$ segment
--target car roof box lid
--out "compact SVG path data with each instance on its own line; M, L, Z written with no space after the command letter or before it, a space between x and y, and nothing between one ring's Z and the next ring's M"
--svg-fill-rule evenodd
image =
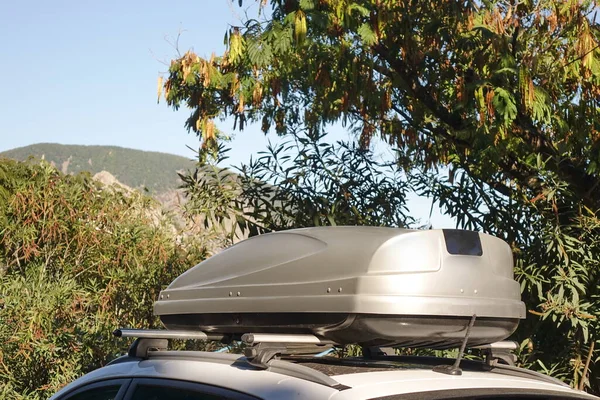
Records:
M514 280L512 251L505 242L490 235L465 230L417 230L371 227L320 227L289 230L261 235L243 241L202 262L179 276L162 292L153 309L168 329L192 329L233 334L250 332L291 333L311 333L341 344L387 345L446 348L459 345L472 315L477 316L468 345L480 345L505 339L516 329L519 319L525 318L525 307L520 298L520 285Z

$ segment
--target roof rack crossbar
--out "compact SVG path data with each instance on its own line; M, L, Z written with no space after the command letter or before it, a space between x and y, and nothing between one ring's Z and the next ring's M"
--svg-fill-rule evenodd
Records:
M330 344L336 344L332 341L323 339L311 334L288 334L248 333L243 335L242 336L242 341L247 344L266 343L278 343L283 344L287 343L304 344L323 344L321 345Z
M321 352L324 347L329 347L335 343L310 334L262 334L248 333L241 336L242 342L252 346L245 350L247 362L253 366L266 369L269 362L282 354L308 354ZM117 337L131 337L136 339L130 347L128 353L129 357L147 358L148 350L155 350L164 351L168 349L168 339L218 341L229 344L233 339L240 340L240 335L216 334L190 330L129 329L128 328L117 329L112 333Z
M114 336L119 337L147 338L158 339L170 339L193 340L218 341L222 341L227 339L229 335L206 333L201 331L171 330L147 329L136 329L120 328L122 329L117 329L113 332Z
M254 333L242 334L242 340L245 344L252 345L252 347L246 348L244 352L250 364L259 368L267 369L271 365L270 362L282 354L314 353L318 353L322 351L322 346L331 345L335 342L323 339L311 334L284 334Z
M192 340L215 341L220 341L224 343L230 342L232 338L230 336L222 334L210 334L200 331L161 330L155 329L128 329L124 328L113 331L113 335L117 337L131 337L135 339L128 349L128 356L138 358L148 358L148 352L152 350L164 351L168 349L168 339Z

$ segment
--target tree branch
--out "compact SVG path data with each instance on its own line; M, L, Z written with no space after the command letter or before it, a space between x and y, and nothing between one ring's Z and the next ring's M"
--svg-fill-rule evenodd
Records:
M421 102L425 106L445 124L456 130L464 129L464 121L458 115L451 113L430 96L426 94L427 90L415 79L417 75L414 70L404 60L394 57L389 50L382 44L374 46L374 51L392 67L399 78L405 81L410 95Z

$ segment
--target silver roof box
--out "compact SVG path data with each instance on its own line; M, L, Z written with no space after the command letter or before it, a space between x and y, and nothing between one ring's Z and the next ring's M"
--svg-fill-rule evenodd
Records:
M243 241L193 267L173 281L161 294L154 306L155 313L169 329L191 329L229 334L254 333L311 333L340 344L356 343L367 346L386 345L418 347L448 348L460 345L472 315L477 315L468 343L470 347L504 340L515 330L520 319L525 318L525 305L520 299L520 287L513 277L513 258L509 246L501 240L485 234L460 230L416 230L370 227L321 227L290 230L257 236Z

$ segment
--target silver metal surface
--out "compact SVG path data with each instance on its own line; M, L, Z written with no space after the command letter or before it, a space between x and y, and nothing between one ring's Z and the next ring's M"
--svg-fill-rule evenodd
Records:
M250 333L242 335L242 341L247 344L262 343L291 343L314 344L335 344L332 341L320 338L314 335L308 334L280 334L258 333Z
M501 342L497 342L479 346L472 347L477 349L508 350L515 350L518 348L518 344L516 342L512 341L499 341Z
M114 335L118 337L148 338L167 339L180 339L184 340L188 339L203 340L220 340L223 336L222 334L214 335L208 335L204 332L198 331L170 330L142 329L128 329L119 329L115 330Z

